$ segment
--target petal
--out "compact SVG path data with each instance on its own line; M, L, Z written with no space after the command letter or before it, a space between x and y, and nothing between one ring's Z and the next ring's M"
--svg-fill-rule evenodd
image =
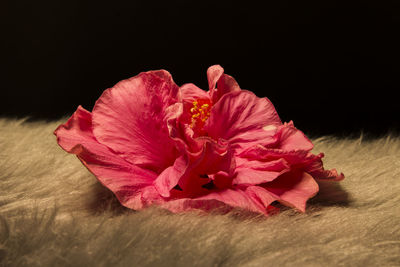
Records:
M247 195L248 195L256 201L260 202L263 206L267 208L271 203L277 200L277 199L275 196L265 189L259 186L248 186L245 191Z
M220 77L220 78L217 83L217 88L213 89L211 92L211 98L213 103L217 103L221 98L224 95L228 93L233 92L239 91L241 90L238 84L234 78L228 75L224 74Z
M207 92L201 89L195 85L190 83L186 84L185 84L180 87L180 90L182 98L183 101L192 102L198 99L209 99L209 96Z
M214 140L205 136L194 138L193 133L187 125L181 123L176 119L180 116L182 109L182 104L178 103L169 107L169 110L171 115L168 120L168 126L171 139L174 140L179 148L182 158L174 162L174 166L166 169L157 179L155 186L162 196L169 197L173 188L177 185L184 191L184 194L192 196L207 192L202 186L210 181L210 179L205 179L201 177L215 174L219 172L224 172L230 175L234 174L235 164L232 152L229 148L229 144L222 139Z
M142 207L140 196L142 188L152 184L156 177L156 173L135 166L120 157L105 145L99 143L94 136L92 132L92 114L79 106L77 110L65 124L59 126L54 132L57 137L57 141L62 148L69 153L76 154L81 161L97 178L101 183L115 193L121 204L130 208L137 209Z
M68 120L65 124L60 125L54 132L55 136L56 135L58 143L66 152L75 154L80 152L81 146L87 146L96 145L94 146L106 149L104 146L100 146L93 135L92 130L92 114L88 111L83 108L84 107L79 106L75 112Z
M234 78L228 75L224 74L224 69L219 65L213 65L207 70L207 74L209 86L209 90L211 98L213 103L217 103L221 97L225 94L232 92L241 90L238 84Z
M200 178L203 176L215 174L220 172L224 172L232 176L235 168L235 163L232 152L226 144L221 144L207 138L203 138L203 148L198 154L190 154L190 163L185 173L180 180L178 184L184 191L190 194L196 194L205 190L199 190L199 188L206 183L204 178Z
M141 200L143 204L144 208L145 207L155 204L161 205L161 204L165 203L166 199L162 198L155 186L151 185L152 186L148 186L142 189Z
M305 172L299 171L292 171L282 175L278 178L271 182L267 183L264 187L274 197L280 202L285 205L295 208L303 212L305 212L306 203L308 199L316 195L319 189L318 185L311 175Z
M232 173L235 168L235 162L233 159L232 151L230 149L229 144L220 139L219 138L218 142L206 137L201 138L196 138L197 141L202 143L203 148L200 155L192 155L192 162L194 163L192 167L201 172L206 169L206 174L213 174L218 172L223 171L227 173Z
M225 189L225 190L213 192L204 196L192 199L188 198L181 199L169 201L162 205L163 207L168 209L174 212L179 212L197 209L208 211L218 208L224 208L228 212L231 208L229 207L235 207L267 215L266 209L262 204L257 201L253 201L253 199L240 189Z
M112 88L105 90L102 95L96 103L93 112L93 132L98 141L106 145L128 161L136 165L151 169L159 173L166 168L172 165L176 157L174 143L169 137L166 121L166 108L179 100L179 89L168 72L161 70L159 71L150 71L120 82Z
M215 139L222 138L226 139L236 148L244 149L243 144L252 145L256 144L263 140L272 138L271 137L276 131L266 130L262 128L266 126L278 126L282 124L272 104L267 98L259 98L250 91L241 90L243 91L225 94L212 108L210 118L206 121L205 128L209 136Z
M182 117L185 115L183 111L184 111L184 103L176 103L167 108L167 125L169 133L169 137L174 141L176 145L179 149L181 153L191 153L189 154L195 153L195 154L202 150L205 139L200 139L194 138L194 133L192 128L187 124L181 122Z
M231 187L232 186L233 176L225 172L221 171L220 171L215 174L211 176L212 181L213 179L213 184L219 189L226 189Z
M224 73L224 69L219 65L214 65L210 67L209 67L207 71L207 75L209 88L210 92L215 89L217 83L220 78L223 74Z
M255 185L264 183L272 181L278 177L280 175L288 171L289 170L275 171L271 171L257 170L245 168L237 168L236 172L236 176L233 180L233 184L238 185Z
M188 162L187 158L183 155L176 159L174 165L169 167L162 172L157 178L154 183L155 187L161 196L165 197L169 197L170 195L170 190L174 188L178 183L180 179L184 174L188 166Z
M287 123L286 123L280 127L279 128L277 132L276 137L278 140L278 144L274 144L279 147L278 148L286 151L297 150L302 150L311 151L314 147L312 143L304 134L304 133L294 127L292 120L291 122Z
M323 168L323 164L321 158L325 155L322 153L318 155L317 155L315 159L313 161L306 165L305 170L307 172L315 178L318 179L330 180L339 181L343 180L345 177L343 173L338 174L338 172L334 169L330 170L326 170Z
M237 134L233 140L231 140L232 146L238 154L245 150L250 148L256 145L261 145L267 147L277 144L277 140L274 136L275 131L273 130L255 129L252 130L247 132L244 132ZM267 126L271 129L272 126Z
M280 149L268 148L261 145L257 145L249 148L241 152L239 156L244 158L248 158L250 160L262 160L267 161L276 160L281 158L287 161L290 165L299 164L306 164L311 161L313 161L316 156L304 150L287 151Z
M290 170L290 165L283 159L279 159L267 162L258 161L258 160L249 161L241 159L237 164L241 164L236 168L236 176L233 180L233 184L250 185L255 185L269 182L277 178L277 177Z
M240 153L239 158L246 158L249 160L263 160L268 161L280 159L283 159L289 163L289 164L297 169L300 169L308 173L312 176L317 179L326 179L338 181L344 179L344 173L338 174L335 169L329 170L324 170L321 158L325 155L322 153L315 155L305 150L299 150L285 151L281 149L277 149L267 148L261 145L257 145L246 149Z
M282 158L279 158L275 160L268 161L264 161L264 160L260 158L259 160L255 159L251 159L238 157L235 157L237 168L246 168L258 170L272 170L279 171L288 168L290 168L290 166L286 160Z

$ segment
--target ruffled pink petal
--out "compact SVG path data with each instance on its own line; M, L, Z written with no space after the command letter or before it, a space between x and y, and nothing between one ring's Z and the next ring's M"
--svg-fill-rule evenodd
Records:
M211 181L202 177L210 176L219 172L224 172L232 175L234 171L235 165L232 152L229 148L229 144L222 139L216 141L206 136L194 138L193 132L187 124L183 124L178 120L181 116L183 108L183 104L177 103L168 108L167 121L170 137L176 144L182 156L175 161L174 166L167 168L156 180L155 185L160 194L165 197L169 197L174 187L178 185L184 191L180 195L185 195L192 196L208 192L202 186Z
M195 152L188 150L183 152L182 160L179 168L170 168L166 170L166 172L159 176L155 184L157 189L163 197L168 197L172 196L177 197L194 197L209 193L209 189L204 188L203 186L209 183L216 176L219 182L224 177L218 177L222 173L226 174L231 181L234 173L235 165L232 152L227 144L222 142L217 142L207 137L202 137L193 139L199 147ZM180 192L174 191L175 186L180 187Z
M241 90L238 84L234 78L228 75L224 74L224 69L219 65L215 65L208 68L207 72L207 76L209 85L209 92L213 103L217 103L221 97L225 94L232 92L239 91Z
M224 69L219 65L214 65L210 67L209 67L207 71L207 76L209 88L210 92L215 89L217 83L220 78L223 74L224 73Z
M135 209L139 209L143 207L141 199L141 193L143 188L152 184L157 175L154 172L140 168L132 164L120 157L105 145L99 143L94 136L92 132L92 114L86 110L79 106L77 110L65 124L59 126L54 132L57 137L57 141L62 148L69 153L76 154L81 161L97 178L101 183L115 193L121 204L127 207Z
M213 192L203 196L193 199L187 198L172 200L163 204L162 206L173 212L179 212L197 209L208 211L218 208L227 211L231 210L231 207L235 207L267 215L267 211L263 205L257 201L255 201L243 191L239 189L227 189L225 190Z
M167 125L169 133L169 137L174 141L176 146L179 148L180 154L188 153L193 155L201 153L205 141L209 141L213 142L210 138L206 137L195 138L193 129L187 124L181 122L182 118L185 114L184 113L184 103L177 103L167 108Z
M226 74L223 74L218 81L216 90L212 90L212 101L215 103L225 94L232 92L240 91L241 90L238 84L234 78Z
M269 182L277 178L277 177L290 170L290 165L283 159L279 159L267 162L264 162L256 160L251 161L244 159L237 158L237 162L236 175L233 180L233 184L244 185L255 185Z
M191 102L195 101L199 99L208 99L210 98L208 93L195 85L191 83L187 83L189 84L185 84L180 87L180 90L183 102L184 101Z
M305 213L305 209L307 200L316 195L319 190L318 185L311 175L305 172L299 171L292 171L282 175L278 178L271 182L267 183L264 187L275 198L280 202L285 205L295 208Z
M175 160L174 165L169 167L162 172L157 178L154 183L155 187L161 196L165 197L169 197L171 189L173 189L178 183L180 179L184 174L188 166L188 160L186 156L182 155Z
M182 115L184 110L184 103L175 103L167 108L166 112L167 114L166 116L167 126L169 133L169 137L174 141L176 146L180 149L182 153L189 150L190 144L192 141L193 132L189 125L180 123L179 119Z
M268 148L261 145L257 145L249 148L241 152L239 156L243 158L246 158L250 160L256 160L269 161L279 159L283 159L287 161L290 165L301 164L306 164L314 160L316 156L304 150L299 150L287 151L280 149Z
M196 138L196 142L202 143L202 147L201 154L195 155L191 153L193 165L191 166L194 167L199 171L203 170L207 170L209 174L213 174L222 171L228 173L232 173L235 168L235 163L232 152L228 143L224 142L224 140L220 139L217 141L211 139L207 137Z
M326 170L323 168L323 164L321 158L325 155L322 153L318 154L320 155L315 156L314 160L308 163L305 167L305 171L312 175L315 179L328 180L340 181L344 179L345 177L343 173L338 174L338 172L334 169L330 170Z
M184 103L177 103L167 108L167 124L170 138L174 141L179 150L181 154L187 153L193 158L194 158L201 154L204 149L204 144L207 142L215 143L219 149L226 151L227 143L222 139L214 140L206 136L195 137L193 129L187 124L182 122L182 117L184 117Z
M280 159L283 159L296 169L305 171L311 175L316 179L326 179L338 181L344 179L344 173L338 174L335 169L329 170L324 170L321 158L325 155L322 153L315 155L305 150L297 150L287 151L280 149L274 149L263 147L265 146L257 145L244 150L240 155L239 154L240 158L247 158L251 162L259 160L263 161L268 161Z
M243 132L236 135L234 139L234 143L232 143L232 147L236 152L238 154L256 145L259 145L267 147L272 146L277 142L277 140L274 136L275 132L274 130L254 129L254 130L247 132Z
M186 170L185 175L183 175L179 181L178 185L186 192L195 194L199 192L203 192L203 190L198 191L200 187L209 181L200 177L216 174L220 172L224 172L232 176L235 168L235 162L233 159L233 153L226 144L218 143L208 138L203 138L203 148L198 154L189 154L190 158L190 164Z
M169 137L166 120L166 111L169 106L175 103L180 99L178 86L173 81L169 73L164 70L142 73L134 77L120 82L112 88L106 90L98 100L93 110L93 133L99 142L106 145L115 151L119 155L131 163L152 170L159 173L166 168L172 165L176 157L175 147L174 143Z
M245 189L246 194L256 201L260 202L264 207L268 208L271 203L277 200L277 198L267 190L259 186L250 186Z
M281 124L279 117L270 101L265 98L259 98L249 91L241 90L243 91L226 94L215 104L211 110L211 114L204 127L209 136L215 139L222 138L229 141L233 148L243 150L245 147L257 144L262 140L270 139L275 133L275 128ZM268 127L273 129L272 131Z
M141 198L141 202L143 203L143 207L148 207L148 206L156 204L156 205L160 205L166 202L167 200L162 197L159 193L155 186L151 185L152 186L148 186L142 189Z
M234 178L235 177L230 174L223 171L220 171L215 174L210 176L216 188L221 189L226 189L231 187Z
M304 134L304 133L294 127L292 120L291 122L287 123L286 123L280 127L276 134L276 139L277 137L278 143L274 145L279 147L276 148L278 148L287 151L298 150L302 150L311 151L314 147L312 143Z

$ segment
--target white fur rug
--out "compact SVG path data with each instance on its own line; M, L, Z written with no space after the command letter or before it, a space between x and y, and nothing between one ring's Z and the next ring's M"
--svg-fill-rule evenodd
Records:
M100 185L75 156L68 154L59 148L52 133L60 122L43 123L45 122L26 123L14 120L0 119L0 265L7 266L326 266L400 266L400 138L388 137L374 140L321 138L315 140L315 152L325 152L325 168L336 168L347 176L342 182L321 184L321 193L309 201L306 214L284 209L280 214L267 218L237 210L225 215L217 214L202 215L197 213L175 214L155 208L137 212L122 208L111 193Z

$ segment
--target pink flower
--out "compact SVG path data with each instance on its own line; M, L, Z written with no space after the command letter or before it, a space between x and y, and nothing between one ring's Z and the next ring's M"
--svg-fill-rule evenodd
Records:
M137 210L156 204L175 212L196 209L208 210L218 207L232 208L237 207L267 215L274 207L270 204L276 201L304 212L307 200L318 192L318 185L314 179L327 179L340 180L345 177L334 170L328 171L323 169L321 158L323 154L315 155L311 153L313 145L302 132L296 129L292 122L283 124L271 102L266 98L259 98L249 91L241 89L231 76L224 74L223 68L218 65L209 68L207 72L209 91L204 91L192 84L177 86L168 72L164 70L144 72L132 78L120 82L112 88L106 90L97 101L91 113L80 106L68 121L55 130L59 145L66 151L76 155L101 183L115 193L122 205Z

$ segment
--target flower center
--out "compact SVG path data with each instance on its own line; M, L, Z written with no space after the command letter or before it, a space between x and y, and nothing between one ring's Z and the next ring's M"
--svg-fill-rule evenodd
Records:
M191 118L191 122L190 127L193 129L202 129L206 121L209 117L210 116L211 102L208 100L202 99L198 99L200 100L197 100L192 103L193 105L191 109L190 108Z

